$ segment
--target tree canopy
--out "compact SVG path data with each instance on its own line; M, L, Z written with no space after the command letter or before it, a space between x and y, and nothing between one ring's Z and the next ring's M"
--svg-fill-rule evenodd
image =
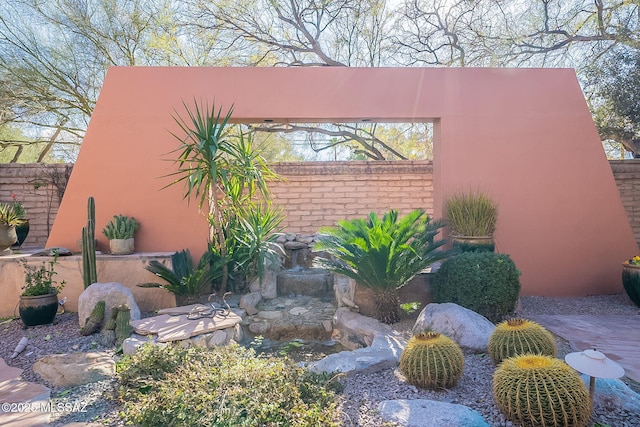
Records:
M27 146L37 153L37 162L50 158L73 159L80 145L108 67L131 65L204 66L348 66L367 67L390 66L498 66L575 67L604 141L621 143L628 152L639 154L639 129L637 60L640 54L639 2L626 0L346 0L328 1L306 0L93 0L0 0L0 127L0 153L4 161L24 161ZM341 134L332 136L354 147L353 155L368 158L406 158L392 140L385 140L368 128L346 129L342 123ZM372 135L393 149L382 154L377 142L371 146ZM273 153L282 153L283 148L273 148ZM280 138L278 142L285 145L288 140Z

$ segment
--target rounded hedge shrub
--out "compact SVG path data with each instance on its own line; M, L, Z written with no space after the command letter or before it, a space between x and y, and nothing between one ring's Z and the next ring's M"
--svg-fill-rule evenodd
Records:
M589 393L579 374L564 362L549 356L527 354L506 359L497 367L493 380L493 396L500 410L511 422L530 427L583 427L587 425L591 415L591 401Z
M526 354L538 354L556 357L556 343L552 334L538 323L524 319L517 318L505 321L497 325L494 331L489 338L488 351L493 361L497 364L510 357Z
M455 385L463 373L464 365L464 355L458 344L451 339L436 332L423 332L412 337L407 344L401 355L399 365L401 371L409 383L419 387L431 389L442 388L449 388Z
M465 252L451 258L444 262L434 276L431 282L431 291L434 302L439 303L454 303L481 314L493 322L498 322L514 310L520 290L519 272L509 255L486 252Z

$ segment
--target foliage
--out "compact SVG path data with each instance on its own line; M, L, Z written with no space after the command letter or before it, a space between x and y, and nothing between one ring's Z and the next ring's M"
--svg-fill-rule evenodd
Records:
M438 303L452 302L474 311L486 317L493 322L497 322L514 310L520 290L519 273L509 255L484 252L464 252L445 261L434 275L431 285L432 298Z
M592 405L588 390L578 373L561 360L548 356L527 354L506 359L497 367L493 380L493 390L494 398L500 410L508 419L517 424L535 427L558 427L567 426L584 427L588 424L592 411Z
M126 239L133 238L135 233L141 225L135 218L122 215L114 215L113 219L108 222L102 231L102 232L109 240L118 239Z
M410 280L432 263L447 257L447 252L438 250L446 241L434 239L442 226L440 222L431 220L424 211L417 209L399 219L397 210L392 210L379 218L372 211L366 219L341 220L335 228L324 228L320 231L325 234L314 246L315 251L326 253L334 258L317 257L314 261L315 265L354 279L359 285L373 290L375 295L382 297L376 302L386 312L378 312L378 319L392 323L398 319L398 303L393 292L407 284ZM388 306L384 304L384 300L390 297L395 300Z
M633 257L624 263L634 265L640 265L640 255L637 255Z
M472 236L476 237L491 236L495 231L498 215L496 203L480 191L474 191L476 192L460 193L455 194L446 200L444 209L445 211L445 216L453 234L463 236Z
M456 384L462 375L464 367L464 355L458 344L450 338L435 332L423 332L417 334L410 339L400 357L400 370L410 383L416 386L430 389L451 388Z
M86 226L82 228L82 256L83 266L82 270L83 274L83 280L85 289L92 284L97 282L97 271L95 251L95 201L93 197L89 197L87 204L87 222Z
M140 287L157 287L165 289L177 296L185 298L189 302L197 302L198 298L206 288L210 286L218 273L210 268L209 254L205 253L200 259L197 266L194 267L193 260L189 250L185 249L174 253L171 258L171 268L166 267L165 265L154 259L144 268L154 274L166 283L160 283L154 282L139 284Z
M216 109L215 105L194 100L193 108L183 102L186 118L175 112L173 117L180 130L180 135L171 133L181 143L176 150L178 170L170 175L176 179L168 185L182 184L186 187L184 198L190 200L193 196L201 207L208 203L209 209L209 221L212 226L212 232L210 236L213 251L219 259L222 270L221 274L220 293L226 293L231 255L227 246L231 233L230 227L243 219L242 215L250 213L255 208L253 199L259 193L265 201L269 196L266 179L276 177L253 146L251 134L246 135L240 131L233 137L230 132L230 122L233 106L222 116L222 108Z
M23 291L21 296L39 296L54 293L58 294L65 287L65 281L63 280L58 283L54 278L57 273L55 270L55 265L57 264L58 254L57 250L53 250L54 255L52 260L47 263L43 262L41 266L37 267L30 265L25 261L23 261L23 266L25 270L25 286L22 287Z
M15 214L18 218L22 219L26 218L26 211L22 203L23 202L18 201L17 199L17 195L15 194L11 194L12 201L13 205L13 210Z
M235 345L208 350L194 348L182 349L176 346L159 347L147 344L131 356L126 356L117 364L118 378L121 384L120 397L125 402L123 416L129 422L140 425L255 426L306 426L317 425L336 426L339 412L335 393L341 388L334 378L308 372L287 359L271 357L257 357L254 351Z
M12 205L10 204L0 203L0 225L17 225L21 223L20 218L16 215Z
M507 358L525 354L538 354L556 357L556 343L552 334L542 326L535 322L523 319L515 318L500 323L495 328L489 339L488 348L488 352L494 362L498 364Z

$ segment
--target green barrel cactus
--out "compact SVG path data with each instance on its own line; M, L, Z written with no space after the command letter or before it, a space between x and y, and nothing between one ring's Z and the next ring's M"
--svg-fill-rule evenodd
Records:
M436 332L423 332L411 337L400 357L400 370L410 384L423 388L433 389L440 388L449 388L455 385L461 376L464 368L464 355L458 344L449 338Z
M538 323L524 319L510 319L497 325L489 340L488 347L488 351L494 363L498 364L507 358L525 354L537 354L555 357L557 349L555 340L552 334Z
M550 356L526 354L506 359L498 366L493 378L493 396L500 410L509 420L520 425L531 427L583 427L588 424L592 411L590 395L578 373L564 362Z

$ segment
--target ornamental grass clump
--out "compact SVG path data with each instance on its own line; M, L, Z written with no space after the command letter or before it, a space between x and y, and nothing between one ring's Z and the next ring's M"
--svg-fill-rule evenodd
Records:
M507 358L525 354L538 354L556 357L556 343L552 334L542 326L535 322L526 319L514 318L500 323L495 328L489 339L488 348L488 352L494 362L498 364Z
M454 195L447 200L444 207L445 215L452 234L459 236L479 237L492 236L495 231L498 215L498 211L497 204L490 198L481 192L476 190L476 192L460 193Z
M493 396L500 410L508 419L517 424L529 427L583 427L587 425L592 412L591 401L588 390L578 373L561 360L548 356L529 354L506 359L497 367L493 380Z
M173 346L162 348L148 344L139 349L134 355L125 357L117 366L118 378L121 385L119 398L125 403L122 415L127 423L146 426L167 426L171 425L194 426L290 426L295 427L318 426L337 426L340 415L336 395L341 387L335 377L311 373L296 365L288 359L273 357L257 357L254 351L235 345L206 350L197 348L183 349Z

